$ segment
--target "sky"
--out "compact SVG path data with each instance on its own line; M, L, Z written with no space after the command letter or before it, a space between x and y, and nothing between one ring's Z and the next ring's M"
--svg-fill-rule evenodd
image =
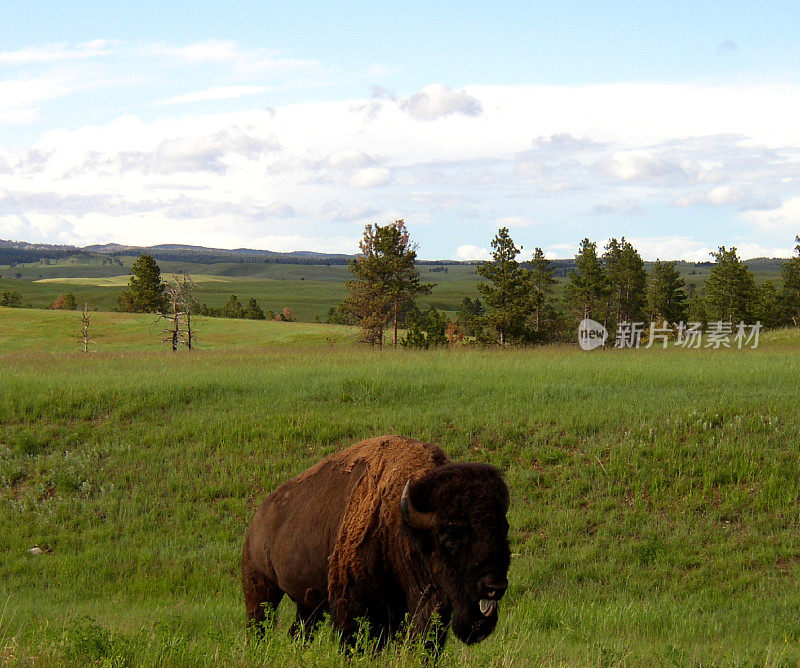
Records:
M800 226L800 2L520 2L328 3L96 1L3 0L0 4L0 239L83 245L110 242L137 245L177 243L232 248L356 253L364 225L404 219L423 259L487 259L497 228L507 226L526 259L538 245L552 258L572 257L584 236L604 245L609 238L626 236L646 259L708 260L719 245L736 246L742 257L790 257Z

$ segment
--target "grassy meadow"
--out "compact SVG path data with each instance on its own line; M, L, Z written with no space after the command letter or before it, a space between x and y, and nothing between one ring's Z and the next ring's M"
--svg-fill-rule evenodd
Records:
M800 655L800 332L784 330L765 334L758 350L640 350L584 352L571 346L532 349L372 350L356 346L352 329L327 325L199 319L200 349L174 354L161 347L151 316L96 313L93 353L77 353L77 314L0 308L0 663L11 665L412 665L420 661L418 648L401 642L376 655L368 650L350 657L339 652L329 629L305 646L286 637L294 606L281 604L278 627L262 644L246 646L238 569L241 546L252 512L270 490L334 450L367 436L398 432L438 443L455 459L490 462L504 468L512 497L510 512L512 564L498 628L489 639L471 649L450 638L441 665L797 665Z
M298 320L304 322L327 321L329 308L339 305L347 294L346 281L352 277L345 265L312 265L252 262L222 262L210 264L158 260L164 278L174 273L188 273L196 284L195 296L199 302L215 307L223 306L234 293L244 305L251 297L256 299L265 311L270 310L277 313L287 306L293 309ZM0 265L0 292L15 291L20 293L22 305L47 309L61 293L73 292L79 304L87 302L92 309L111 310L118 306L118 296L126 288L135 256L121 256L112 260L106 257L84 255L60 260L45 260L14 265ZM422 281L436 284L431 294L422 296L416 301L422 306L432 306L454 316L464 297L478 298L477 284L480 280L475 265L452 264L445 266L417 265ZM677 268L688 285L702 291L710 270L710 264L679 262ZM750 260L750 265L757 282L779 281L781 260ZM566 279L562 275L557 281L554 291L556 297L561 297Z
M188 272L196 285L194 295L198 301L216 307L223 306L234 293L244 305L251 297L256 299L265 311L279 312L286 306L292 307L299 322L313 322L316 318L325 323L330 308L339 305L347 295L346 281L352 277L345 265L303 265L252 263L223 263L207 264L159 261L163 278L168 279L172 273ZM87 302L92 309L109 310L116 308L118 296L127 286L134 257L126 258L119 264L66 260L59 262L19 264L14 267L0 266L0 292L15 291L20 292L22 305L47 309L61 293L73 292L79 304ZM474 265L450 265L447 271L432 271L430 266L420 266L420 274L423 281L437 283L433 293L418 300L422 306L431 305L454 314L465 296L476 297L478 277Z

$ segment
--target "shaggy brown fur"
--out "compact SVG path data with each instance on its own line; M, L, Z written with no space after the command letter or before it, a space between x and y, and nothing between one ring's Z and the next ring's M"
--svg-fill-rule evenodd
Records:
M488 617L478 612L478 598L502 596L508 564L506 511L508 494L496 468L478 464L453 464L437 446L402 436L385 436L365 440L334 454L274 491L257 511L246 539L243 556L243 586L249 623L257 625L265 620L265 609L274 608L285 593L297 604L297 617L292 633L312 625L327 611L346 640L356 631L356 619L367 618L372 632L384 641L396 632L406 616L416 631L426 631L434 612L447 627L455 609L454 629L460 638L471 643L486 637L496 622L496 606ZM436 513L436 528L421 531L408 525L401 511L401 493L410 479L411 501L421 512ZM444 632L440 633L436 645L444 641ZM452 543L460 541L464 544L455 550Z

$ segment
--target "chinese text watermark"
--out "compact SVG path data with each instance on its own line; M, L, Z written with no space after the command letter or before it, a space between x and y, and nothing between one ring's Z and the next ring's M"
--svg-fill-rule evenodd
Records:
M762 326L759 320L754 324L747 324L743 322L736 324L730 321L709 322L705 328L701 322L681 322L674 324L650 322L648 329L645 322L620 322L617 326L614 348L650 348L659 346L665 349L671 344L685 349L713 348L757 349ZM601 324L586 318L579 324L578 337L580 346L586 351L605 345L608 335L606 328ZM646 344L641 343L646 333Z

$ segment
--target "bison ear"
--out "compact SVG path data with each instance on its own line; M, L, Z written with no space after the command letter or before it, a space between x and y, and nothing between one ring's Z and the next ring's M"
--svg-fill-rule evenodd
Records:
M420 512L414 506L411 500L409 491L410 485L410 479L406 484L401 495L400 506L402 516L406 523L412 528L424 530L429 530L433 528L435 524L435 513L431 512Z

